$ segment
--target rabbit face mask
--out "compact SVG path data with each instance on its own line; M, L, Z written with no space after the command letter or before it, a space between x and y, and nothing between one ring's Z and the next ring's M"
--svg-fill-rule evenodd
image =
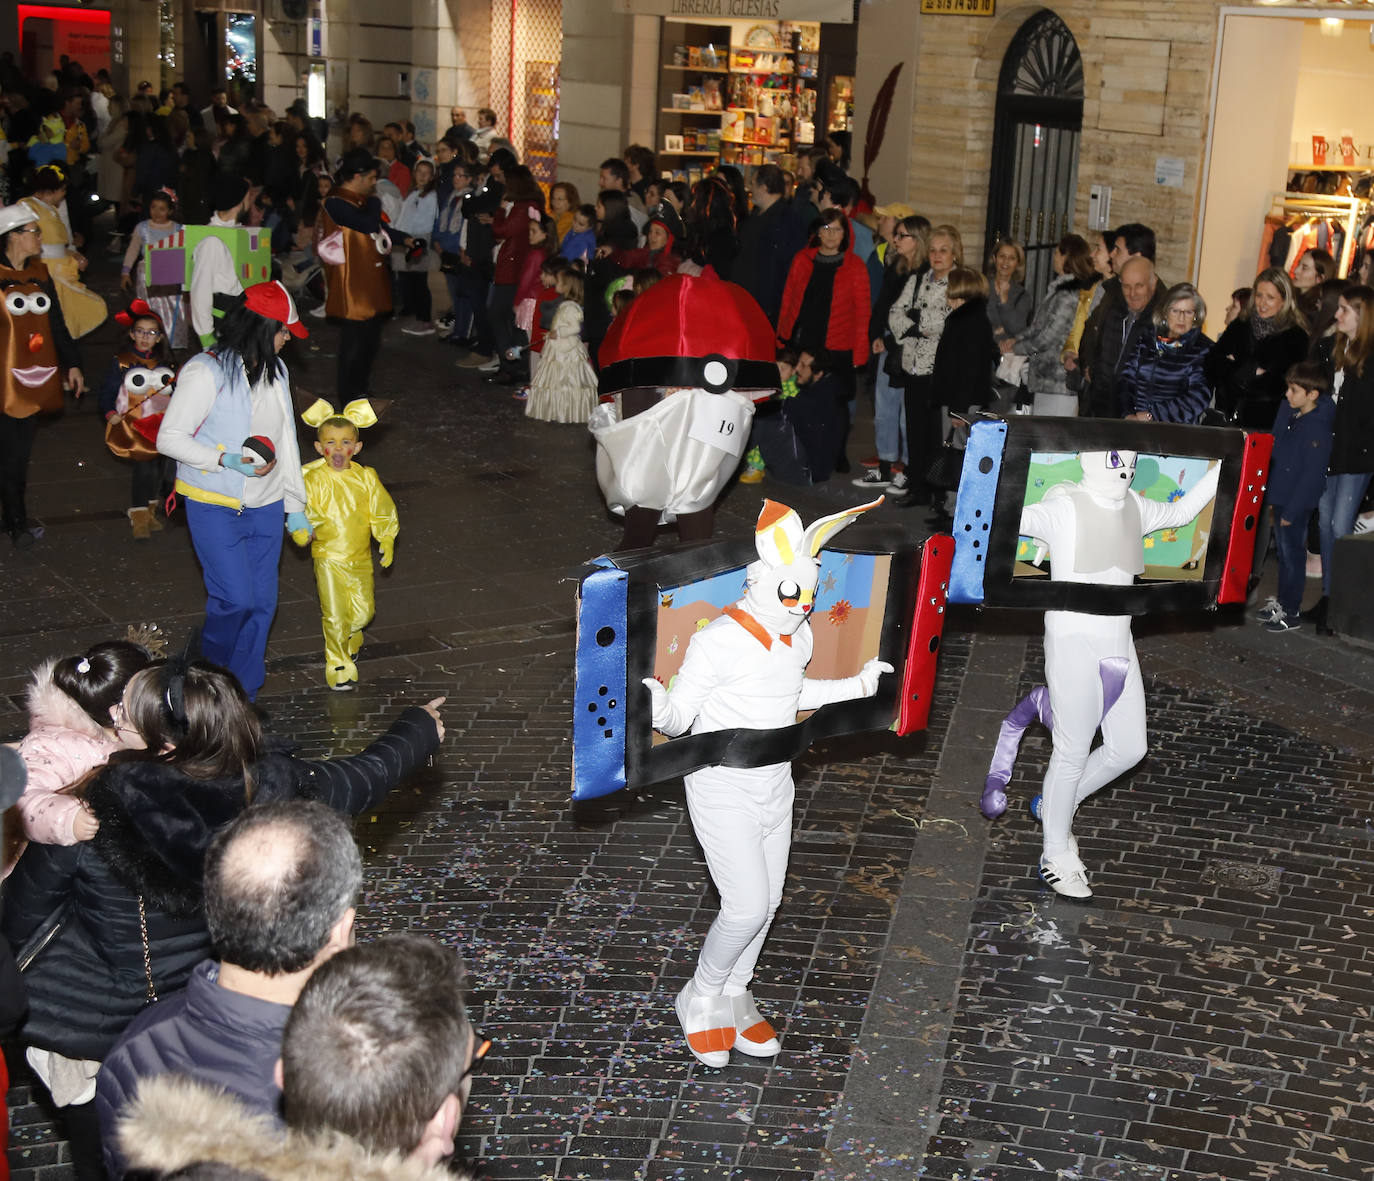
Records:
M1083 472L1082 487L1102 498L1117 501L1124 500L1135 474L1138 453L1134 451L1114 450L1095 452L1081 452L1079 458Z
M774 635L792 635L807 619L812 609L819 575L818 554L826 541L862 513L883 503L881 496L876 501L821 518L805 529L796 511L771 499L765 501L756 525L755 540L759 559L747 567L744 609Z

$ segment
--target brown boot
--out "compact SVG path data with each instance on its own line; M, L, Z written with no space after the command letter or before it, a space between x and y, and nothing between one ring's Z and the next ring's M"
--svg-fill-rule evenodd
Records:
M144 507L132 508L127 510L131 524L134 540L145 540L149 538L151 527L150 523L151 517L150 509Z
M158 511L159 503L156 499L148 502L149 522L149 528L153 531L163 531L164 527L158 516Z

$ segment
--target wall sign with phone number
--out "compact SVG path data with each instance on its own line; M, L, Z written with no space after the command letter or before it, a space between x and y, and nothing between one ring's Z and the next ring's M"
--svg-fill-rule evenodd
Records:
M942 15L957 15L994 16L996 0L921 0L920 9L921 14Z

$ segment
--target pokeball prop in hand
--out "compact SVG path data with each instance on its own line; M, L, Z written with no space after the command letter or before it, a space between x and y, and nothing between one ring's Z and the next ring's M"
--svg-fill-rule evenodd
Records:
M276 458L275 448L270 439L264 436L259 435L247 437L241 447L241 455L243 459L261 466L274 462Z

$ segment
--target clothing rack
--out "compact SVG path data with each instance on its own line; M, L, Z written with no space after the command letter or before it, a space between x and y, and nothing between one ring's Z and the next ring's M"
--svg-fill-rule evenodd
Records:
M1339 276L1348 276L1355 253L1360 220L1372 203L1362 198L1310 194L1288 191L1271 193L1270 216L1301 214L1311 217L1324 217L1344 223L1344 237L1340 256L1337 260Z

